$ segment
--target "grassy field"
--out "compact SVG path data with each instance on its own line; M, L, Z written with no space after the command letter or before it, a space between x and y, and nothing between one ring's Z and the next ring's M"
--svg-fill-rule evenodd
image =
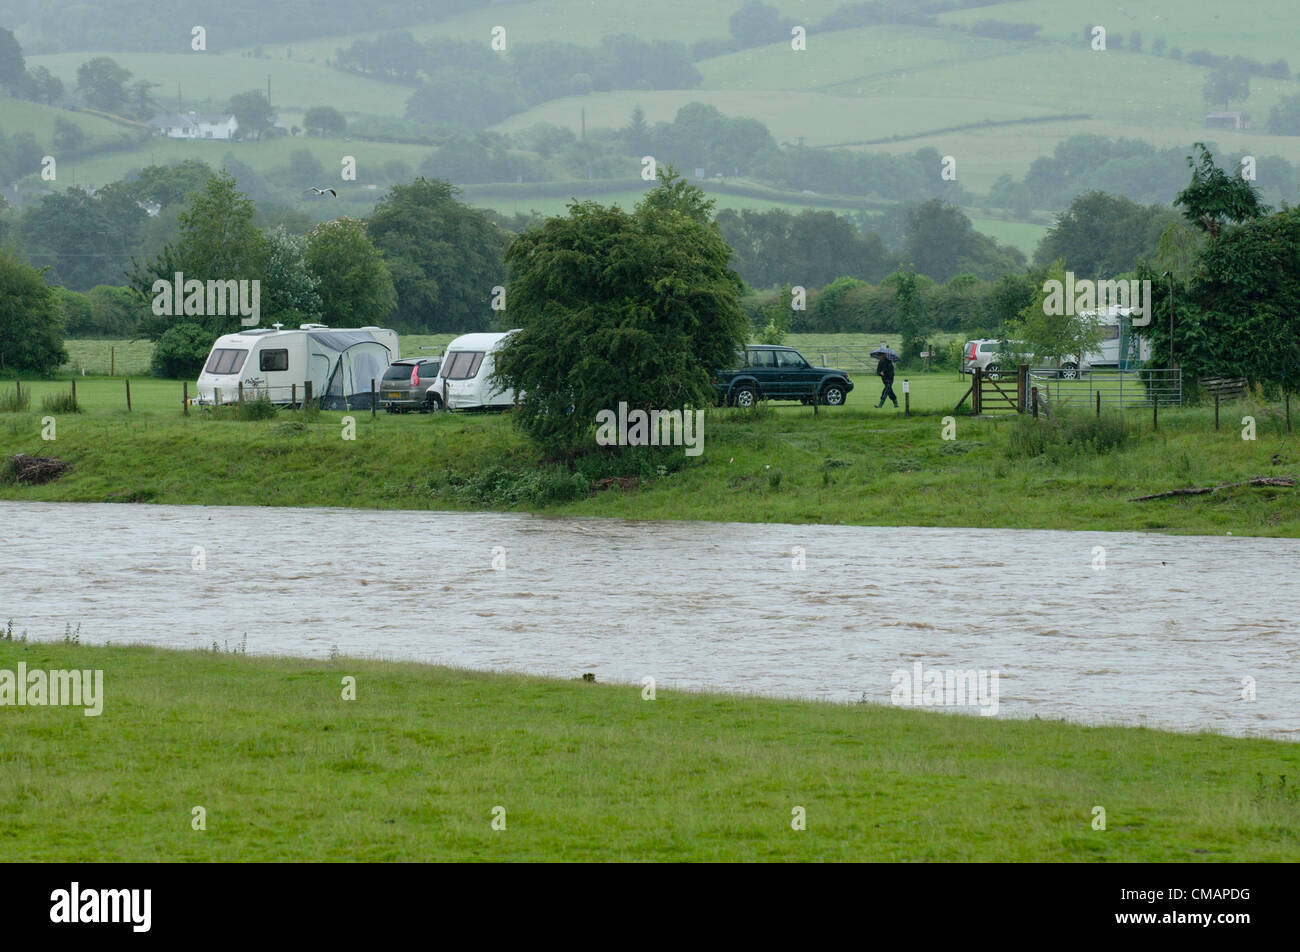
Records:
M128 127L95 115L57 108L23 100L0 96L0 129L7 137L29 132L44 147L52 149L56 122L62 120L80 128L85 136L84 149L111 147L134 139L133 131Z
M0 457L16 453L54 455L73 463L72 471L46 486L0 485L0 498L75 501L126 501L214 505L247 503L401 509L518 510L639 519L699 519L754 522L1162 531L1176 533L1300 536L1300 510L1291 489L1244 488L1135 504L1132 497L1181 487L1214 485L1263 476L1296 476L1300 466L1277 407L1246 402L1224 405L1222 431L1213 431L1213 410L1185 408L1162 411L1158 433L1151 430L1150 411L1127 411L1125 439L1104 453L1087 443L1033 447L1034 422L1026 417L976 419L952 410L968 385L949 374L910 375L913 417L891 407L873 409L879 390L876 378L860 374L847 406L833 410L787 405L754 413L713 408L704 419L704 454L691 459L670 448L653 457L588 458L577 477L564 467L546 464L505 415L354 415L355 440L343 440L342 412L307 416L284 410L268 421L217 420L207 413L180 414L180 383L164 381L133 383L134 412L127 414L121 381L103 380L78 386L87 413L55 414L56 440L44 441L41 400L68 387L61 381L34 384L30 411L0 414ZM633 476L628 489L594 489L596 476ZM1239 420L1247 414L1257 419L1258 439L1242 440ZM1113 436L1114 425L1079 435L1080 440ZM943 439L946 415L954 415L954 440Z
M643 700L640 687L566 681L342 658L320 661L0 640L0 668L102 670L104 701L99 717L71 707L0 707L0 855L14 862L565 860L574 861L1295 861L1300 858L1300 821L1292 779L1300 772L1300 747L1280 742L911 711L875 705L835 705L657 690L655 700ZM1106 830L1092 829L1095 806L1106 810ZM355 700L342 700L346 677L355 678ZM803 807L806 829L794 829L795 807ZM195 807L203 808L203 829L195 829Z
M1251 5L1251 17L1232 17L1214 0L1149 0L1130 9L1106 0L1074 0L1067 6L1053 0L1012 0L1006 3L938 14L940 23L966 25L984 19L1041 24L1043 37L1081 45L1085 25L1098 24L1105 26L1109 36L1121 36L1126 50L1133 30L1141 33L1145 50L1159 37L1164 37L1168 48L1178 47L1185 53L1204 48L1220 55L1242 55L1264 61L1295 57L1294 4L1287 0L1261 0Z
M77 68L92 57L107 55L132 72L134 81L142 79L162 84L155 94L161 108L175 110L178 85L186 103L210 100L216 109L223 108L232 95L256 89L266 92L268 76L271 84L271 100L275 108L301 110L319 105L331 105L345 114L402 115L410 88L329 68L296 53L293 59L256 59L231 51L189 52L187 33L181 47L187 52L167 53L82 52L27 56L28 68L43 66L63 81L66 89L75 89Z

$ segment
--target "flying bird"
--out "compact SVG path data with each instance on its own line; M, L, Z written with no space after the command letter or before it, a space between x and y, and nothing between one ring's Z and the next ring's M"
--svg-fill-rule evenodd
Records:
M335 189L331 187L329 188L319 188L314 186L307 190L315 193L318 195L328 194L332 197L337 197L337 193Z

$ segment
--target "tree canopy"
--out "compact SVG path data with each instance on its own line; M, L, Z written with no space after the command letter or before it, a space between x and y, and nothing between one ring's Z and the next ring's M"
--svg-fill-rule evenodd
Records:
M659 185L630 212L589 202L573 202L566 216L552 218L518 236L509 247L508 321L521 330L507 341L497 359L498 378L521 394L518 423L549 452L557 455L576 450L593 428L597 413L626 403L629 408L673 410L712 402L711 373L733 363L750 330L739 304L740 279L728 266L730 252L715 226L699 220L712 209L694 186L683 186L671 170L660 170Z

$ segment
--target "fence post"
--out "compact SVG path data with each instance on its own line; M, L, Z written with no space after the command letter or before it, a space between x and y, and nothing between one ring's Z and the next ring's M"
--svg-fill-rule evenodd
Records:
M242 380L238 384L238 401L241 405L244 401L244 386Z
M1214 417L1215 421L1214 426L1216 431L1218 431L1220 427L1220 397L1217 391L1214 395Z
M127 408L128 412L131 412L132 408L129 377L125 382L126 398Z
M297 393L296 382L291 385L291 398L290 407L297 407Z
M1096 394L1096 415L1099 419L1101 412L1101 393L1099 390Z
M110 345L110 376L115 376L115 347Z
M311 403L313 399L312 390L312 383L310 380L306 380L304 384L304 397L303 408L306 409L307 405Z
M1023 413L1025 408L1025 403L1027 380L1029 368L1027 364L1021 364L1018 366L1017 381L1017 412Z
M1038 388L1036 385L1031 387L1031 393L1032 415L1035 420L1038 419L1039 414L1038 397Z
M1291 421L1290 398L1290 394L1288 390L1285 394L1286 422L1288 434L1292 432Z
M74 411L77 409L76 379L74 377L71 383L71 391L72 407Z
M214 388L214 409L221 407L221 392L220 388Z
M972 377L973 381L972 398L972 415L980 415L982 411L981 398L982 381L983 373L982 369L976 367L973 371Z
M188 398L188 381L183 381L183 415L188 417L188 407L189 403Z
M377 410L377 397L376 382L374 378L371 378L370 385L372 419L375 418Z
M1152 398L1153 420L1153 431L1158 430L1158 409L1159 395L1158 391L1152 391Z

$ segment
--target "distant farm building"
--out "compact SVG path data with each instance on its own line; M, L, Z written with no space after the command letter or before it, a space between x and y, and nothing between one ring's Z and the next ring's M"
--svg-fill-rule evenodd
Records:
M192 111L186 114L175 113L161 114L149 120L149 126L154 130L154 134L179 139L233 139L239 124L233 115L201 115Z
M1205 128L1242 130L1250 128L1250 118L1248 114L1238 111L1222 111L1205 114Z

